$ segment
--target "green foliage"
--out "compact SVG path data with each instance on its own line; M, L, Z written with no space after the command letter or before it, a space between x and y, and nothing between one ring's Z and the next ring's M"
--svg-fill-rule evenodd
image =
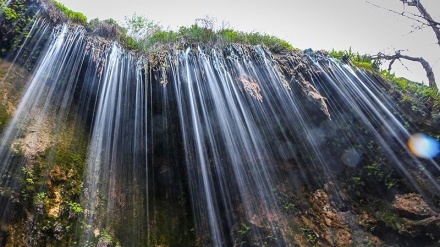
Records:
M295 204L294 205L294 200L291 198L286 194L280 191L276 190L274 190L274 193L277 199L278 199L278 203L280 204L282 208L285 212L297 215L298 214L298 210Z
M36 198L36 200L41 201L45 201L43 200L47 197L47 193L45 192L39 192L41 193L37 193Z
M121 40L121 44L125 47L131 50L137 50L141 49L140 43L138 42L133 38L128 36L123 36Z
M39 173L40 173L38 169L34 169L31 167L24 167L21 169L23 177L22 183L23 187L21 193L22 197L26 200L27 199L32 198L35 192L39 186Z
M116 25L118 25L116 21L112 18L110 18L103 21L109 24Z
M332 50L329 52L329 56L337 59L341 60L346 63L350 63L359 68L365 69L365 70L373 72L375 71L379 71L380 64L377 60L373 60L370 55L362 55L357 52L355 54L350 47L349 50L341 51Z
M106 240L107 241L111 243L113 240L111 239L113 239L111 235L106 231L103 231L101 234L101 238Z
M391 189L398 185L398 180L394 177L392 172L388 169L384 168L382 164L378 162L373 162L365 166L366 172L368 177L373 177L377 178L375 179L384 183L387 189Z
M203 20L205 25L194 24L189 27L180 27L178 31L164 30L157 24L144 17L135 15L131 18L126 20L125 26L126 30L125 37L121 38L121 43L127 48L132 49L146 51L156 45L161 44L174 44L178 45L182 44L186 45L200 43L213 45L216 44L224 44L235 43L253 45L263 45L267 47L273 52L277 53L285 51L290 51L294 50L291 44L284 40L273 36L256 32L249 33L237 31L227 28L223 28L219 30L215 30L211 21Z
M389 207L389 203L385 201L380 201L375 203L378 204L377 210L375 213L376 218L381 220L386 226L399 232L403 231L404 225L405 223L403 219L393 212L392 211Z
M198 26L198 25L195 24L189 27L180 27L179 31L178 32L178 36L182 38L186 43L209 43L213 42L217 38L216 34L214 30Z
M382 77L386 79L390 85L391 89L389 90L396 96L396 100L400 101L403 109L411 109L412 115L407 115L410 117L414 115L428 120L423 122L417 123L417 128L421 131L426 133L433 137L440 136L440 131L434 127L440 124L440 94L438 89L427 86L422 83L418 83L402 78L396 77L394 73L391 73L384 69L381 73Z
M74 22L85 26L86 24L87 26L87 17L82 13L73 11L64 6L63 4L58 2L54 0L52 0L52 1L59 10L63 12L66 16Z
M224 29L219 32L219 33L224 40L229 43L235 42L236 41L240 39L240 33L237 31L230 29Z
M151 46L157 43L172 43L177 41L179 36L178 32L170 31L159 30L154 33L151 36L148 42L148 46Z
M440 107L440 94L438 90L434 88L427 86L422 83L418 83L399 77L399 78L395 76L395 73L391 73L390 71L386 70L382 70L381 73L382 76L390 81L397 86L404 92L414 93L426 99L435 101Z
M399 88L399 91L403 92L403 96L401 102L410 102L415 103L417 101L419 102L423 100L429 101L433 102L433 109L440 109L440 95L438 89L427 86L422 83L418 83L410 81L404 78L399 78L395 76L395 74L387 70L379 71L380 62L371 58L371 56L367 55L360 55L358 52L354 53L351 49L344 51L339 51L333 50L329 52L329 56L341 60L346 63L349 63L359 68L362 68L370 72L376 73L376 72L381 74L383 78L387 79L393 84ZM417 108L414 106L418 104L413 104L413 108Z
M7 106L5 104L1 103L0 104L0 134L6 126L8 122L11 117L11 116L8 112Z
M114 246L121 246L121 245L113 236L109 231L105 230L103 230L100 234L99 238L97 243L88 242L87 241L85 246L109 246L107 247Z
M75 214L80 214L84 212L84 211L80 204L75 202L68 201L67 204L72 210Z
M360 175L355 175L351 177L351 179L350 183L347 184L349 190L355 194L357 196L361 196L362 192L361 192L363 187L365 186L365 182L364 181Z
M398 174L393 166L389 165L390 163L385 153L379 145L373 140L371 140L357 147L357 149L364 154L360 164L355 167L347 167L344 176L340 178L346 185L347 190L353 197L358 199L367 197L372 194L386 194L388 190L402 189L403 183L401 183L401 176ZM370 193L365 193L366 190Z
M3 11L5 15L6 20L14 20L18 18L19 16L15 10L2 4L0 8L0 12Z
M26 9L25 0L18 0L9 6L6 6L6 4L2 2L0 5L0 15L4 14L6 20L16 22L16 23L20 21L26 21L26 14L25 16Z
M130 18L126 18L125 29L126 27L127 35L137 40L143 40L148 38L155 32L160 29L160 26L156 23L143 16L139 16L135 14Z
M270 49L271 51L276 53L284 51L290 51L294 50L291 44L279 38L269 35L265 34L261 34L257 32L247 33L243 32L239 32L231 29L225 29L218 32L219 36L227 43L239 43L255 45L264 45Z
M300 229L307 238L308 241L313 247L317 247L318 245L318 238L316 234L308 227L306 226L304 226L300 228Z
M18 50L21 46L25 39L29 37L29 31L32 27L31 23L32 23L34 19L36 14L41 10L41 4L36 1L24 0L12 0L8 6L4 5L4 0L0 5L0 15L2 20L1 31L2 35L1 56L8 52L12 50ZM30 52L30 48L24 48L23 46L22 53L23 54L22 58L26 57ZM29 61L34 61L34 56L30 56L25 59ZM38 52L38 48L35 48L36 52L34 54Z
M251 227L244 223L243 224L242 222L241 227L238 232L241 234L239 235L243 235L247 234L250 230L251 232Z

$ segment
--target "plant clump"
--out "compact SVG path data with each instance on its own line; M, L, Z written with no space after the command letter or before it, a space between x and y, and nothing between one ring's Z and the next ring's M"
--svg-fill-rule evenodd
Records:
M54 0L52 0L52 1L58 9L64 13L67 17L75 23L77 23L83 25L87 25L87 18L83 13L74 11L66 7L61 3L58 2Z
M371 55L363 54L363 55L357 52L353 52L351 48L348 49L350 50L341 51L331 50L328 54L329 56L337 59L342 61L346 63L349 63L359 68L361 68L369 72L378 72L380 69L380 62L377 60L372 59Z
M182 26L177 31L164 29L159 24L152 21L145 17L135 15L130 18L126 18L125 24L121 26L112 19L99 22L97 19L92 20L87 26L92 32L105 37L109 37L108 33L115 33L114 39L118 41L128 49L143 52L154 50L159 46L170 46L176 49L183 49L194 44L213 45L226 45L232 43L251 45L265 45L271 52L278 53L292 51L294 50L293 46L286 41L271 35L254 32L249 33L234 30L230 28L224 27L218 29L214 26L215 21L209 18L201 19L197 19L195 24L188 27ZM112 25L113 27L106 26L105 30L118 30L118 32L102 32L102 27L106 25Z

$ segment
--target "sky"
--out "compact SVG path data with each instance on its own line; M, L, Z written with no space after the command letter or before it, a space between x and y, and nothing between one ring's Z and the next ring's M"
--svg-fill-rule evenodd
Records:
M276 36L287 41L297 48L303 49L310 48L314 50L346 50L351 49L362 54L375 54L379 52L392 54L397 50L405 50L402 54L418 57L424 57L432 66L438 82L440 79L440 47L436 42L435 36L431 28L416 29L416 22L384 9L390 9L400 13L404 12L418 13L414 7L404 7L399 0L224 0L220 1L208 0L162 0L158 1L142 0L58 0L70 9L84 13L90 20L94 18L105 19L112 18L123 24L125 17L136 15L144 16L158 23L165 28L176 30L181 26L189 26L195 23L195 19L208 17L216 19L218 27L224 22L228 23L230 27L240 31L250 32L254 31L261 32ZM418 63L404 61L404 67L397 60L393 66L397 76L402 76L411 80L427 82L426 73ZM434 19L440 22L440 0L422 0L423 4Z

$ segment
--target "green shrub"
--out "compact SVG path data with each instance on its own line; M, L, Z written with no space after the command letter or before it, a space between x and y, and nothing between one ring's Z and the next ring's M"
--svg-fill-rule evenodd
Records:
M80 214L84 212L84 211L80 204L76 202L69 202L71 201L67 202L67 204L72 210L75 214Z
M387 79L402 90L403 93L409 93L421 98L433 101L435 106L440 106L440 94L438 89L430 87L421 83L410 81L404 78L397 78L394 73L392 73L387 70L382 70L381 73L382 76Z
M10 8L5 6L4 8L2 5L1 10L4 12L6 20L14 20L18 18L18 15L14 9Z
M373 60L370 55L362 55L357 52L355 54L349 47L349 50L341 51L332 50L329 52L329 56L335 58L339 60L341 60L346 63L350 63L355 66L359 68L361 68L371 72L378 72L379 70L380 64L377 60Z
M74 22L85 26L86 24L87 26L87 17L82 13L73 11L64 6L63 4L58 2L54 0L52 0L56 7L64 13L68 18Z
M291 44L284 40L273 36L256 32L248 33L242 32L227 28L218 30L213 29L211 26L202 26L195 24L188 27L181 26L178 31L164 30L157 24L143 17L135 16L131 18L127 19L125 26L126 31L121 41L122 45L130 49L142 50L146 51L157 44L190 44L201 43L213 45L218 44L225 45L223 44L235 43L253 45L264 45L273 52L277 53L285 51L290 51L294 50Z

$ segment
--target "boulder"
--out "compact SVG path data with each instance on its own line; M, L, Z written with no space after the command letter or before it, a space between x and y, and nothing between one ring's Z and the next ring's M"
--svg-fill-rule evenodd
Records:
M420 194L410 193L408 194L400 195L396 195L394 203L392 204L392 208L395 213L400 216L406 218L413 220L420 220L439 215L424 201Z

